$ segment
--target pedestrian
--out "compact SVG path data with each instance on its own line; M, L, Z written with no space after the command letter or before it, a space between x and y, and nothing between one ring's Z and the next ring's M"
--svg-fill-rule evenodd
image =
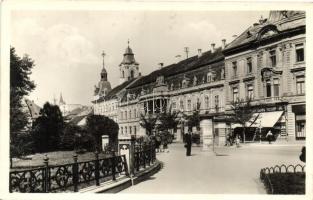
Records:
M240 137L237 133L235 141L237 149L238 148L240 147Z
M164 139L163 144L163 148L164 152L168 152L167 153L169 152L168 147L168 143L167 139Z
M191 150L192 142L191 133L190 129L186 135L185 136L186 145L185 143L186 150L186 156L191 156Z
M155 139L156 139L156 152L160 152L161 138L158 134Z
M270 129L269 131L266 135L267 141L268 139L269 144L271 144L271 142L273 135Z

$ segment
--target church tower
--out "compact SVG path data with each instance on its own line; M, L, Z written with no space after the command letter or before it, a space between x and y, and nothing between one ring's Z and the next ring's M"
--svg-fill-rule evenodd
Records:
M134 57L134 54L132 50L129 46L129 40L128 42L128 46L125 51L123 59L120 65L119 64L120 72L120 84L124 82L140 76L139 67L139 63L137 63Z
M111 86L109 81L107 79L107 72L105 68L104 61L105 54L104 52L101 54L103 58L103 64L102 69L100 75L100 80L97 87L96 85L95 88L94 95L96 96L100 96L98 97L104 96L111 90Z

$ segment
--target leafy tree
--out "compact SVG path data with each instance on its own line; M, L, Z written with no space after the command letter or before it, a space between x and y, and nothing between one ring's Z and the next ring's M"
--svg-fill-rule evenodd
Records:
M31 145L29 138L27 138L31 135L25 133L29 126L29 116L25 110L22 103L24 95L25 96L35 89L35 85L33 81L30 80L31 69L34 67L34 62L28 55L24 55L22 59L15 53L15 48L11 47L10 50L10 155L11 167L12 165L12 157L17 157L25 155L28 153Z
M109 144L112 148L116 149L117 147L118 133L119 128L117 123L113 120L105 116L101 115L90 115L87 117L86 130L86 131L94 137L95 141L95 148L100 151L102 147L102 135L108 135L109 137Z
M74 150L77 146L78 141L83 131L82 128L77 125L73 124L67 124L64 129L64 133L61 139L61 148L65 150Z
M64 126L64 120L61 112L58 106L56 105L52 105L48 102L46 102L40 111L40 115L35 121L33 125L33 132L35 144L35 147L38 152L45 152L54 151L58 149L61 141L61 137L63 132Z
M184 114L184 116L187 121L188 129L191 130L192 130L192 127L197 127L198 130L200 126L200 108L201 104L198 102L197 101L196 109L193 111L191 115L188 115Z
M172 110L172 106L170 105L169 109L164 111L164 112L159 114L158 119L160 120L161 124L160 129L165 130L171 129L175 129L179 123L178 116L181 113L178 111L174 111Z
M140 117L140 121L139 123L141 127L145 128L146 132L147 135L149 136L153 135L153 130L155 129L157 120L158 120L158 117L157 116L153 116L152 114L145 115L141 114Z
M248 127L252 126L259 117L259 114L253 114L255 113L255 109L251 104L252 99L250 98L245 99L237 99L237 101L233 101L231 104L232 116L233 120L235 123L239 123L242 126L243 130L243 134L242 132L243 137L243 141L245 144L245 139L246 131L247 127Z

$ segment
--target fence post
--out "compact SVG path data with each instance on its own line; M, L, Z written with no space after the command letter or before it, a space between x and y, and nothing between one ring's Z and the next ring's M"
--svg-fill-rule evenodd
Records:
M111 158L112 160L112 180L115 181L116 181L116 160L115 162L116 159L115 152L113 152L113 157Z
M74 153L73 158L74 162L72 166L73 176L73 182L74 188L74 192L78 192L78 184L79 180L77 179L79 179L78 170L78 158L76 153Z
M45 171L44 175L45 173L44 184L45 182L44 192L48 193L49 191L50 184L48 183L50 182L49 179L50 181L49 172L49 165L48 167L49 162L49 158L47 157L47 153L44 158Z
M96 186L99 186L100 185L99 178L99 153L97 149L95 152L95 159L96 157L95 164L95 172Z

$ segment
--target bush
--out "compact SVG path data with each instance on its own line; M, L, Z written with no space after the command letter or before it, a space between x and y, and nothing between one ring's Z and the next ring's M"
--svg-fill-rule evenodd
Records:
M297 172L299 173L280 173L268 174L269 178L270 179L273 186L274 194L305 194L305 173L301 172Z

